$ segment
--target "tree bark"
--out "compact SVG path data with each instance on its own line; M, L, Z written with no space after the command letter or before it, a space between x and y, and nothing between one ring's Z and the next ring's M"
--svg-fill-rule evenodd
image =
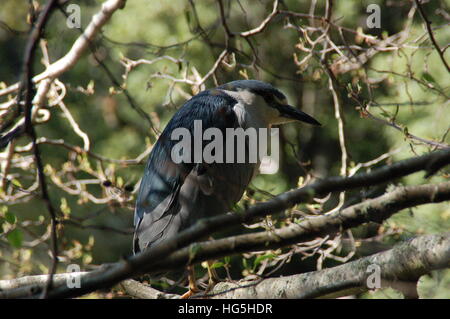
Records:
M368 278L372 273L368 271L370 265L377 265L381 270L380 274L383 284L390 286L400 281L417 281L419 277L433 270L450 267L450 233L439 235L429 235L417 237L394 247L393 249L332 268L297 275L236 283L225 282L217 284L209 294L210 298L244 299L253 298L308 298L325 297L334 298L370 290L367 284Z

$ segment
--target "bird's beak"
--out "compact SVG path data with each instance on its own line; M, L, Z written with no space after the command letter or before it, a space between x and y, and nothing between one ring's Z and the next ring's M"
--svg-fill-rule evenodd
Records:
M281 104L277 105L278 112L280 112L280 116L290 119L305 122L314 125L322 126L321 125L316 119L306 113L299 110L289 105Z

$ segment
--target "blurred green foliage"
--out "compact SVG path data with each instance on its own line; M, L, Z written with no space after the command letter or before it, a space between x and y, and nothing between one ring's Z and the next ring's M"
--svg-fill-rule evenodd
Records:
M195 93L188 84L179 83L171 90L171 81L157 76L166 73L180 80L186 74L197 72L202 76L209 71L224 47L225 36L220 20L218 2L214 0L195 1L179 0L133 0L116 13L93 44L95 55L123 87L117 87L91 52L87 52L72 69L59 78L68 88L64 101L82 131L89 135L92 152L112 159L134 159L157 139L147 121L136 112L124 96L123 89L127 89L137 105L150 115L157 129L162 130L167 122L188 96ZM351 167L397 149L387 162L403 159L426 152L433 147L406 138L405 131L426 139L450 143L450 134L445 135L450 123L449 96L450 77L424 30L422 18L416 13L412 23L406 46L396 50L386 50L373 57L364 71L360 68L338 77L354 90L359 86L361 100L377 102L369 107L373 114L401 125L403 132L363 116L345 89L341 90L346 127L346 139ZM318 178L339 175L341 154L332 97L328 85L328 78L317 59L312 58L302 71L295 63L294 54L299 61L307 55L296 47L302 42L302 34L280 17L273 20L264 31L248 40L232 39L235 63L231 68L222 67L214 74L218 83L246 77L268 81L286 93L290 102L317 118L323 125L320 129L292 123L282 128L283 135L281 171L275 175L262 175L257 177L241 203L243 207L298 186L300 178L310 171ZM112 262L131 253L131 236L96 228L97 226L131 230L133 217L133 197L125 204L111 203L97 204L66 192L50 181L50 195L54 206L59 208L67 222L59 226L60 248L62 252L60 271L69 263L79 263L83 269L106 262ZM34 241L49 233L47 211L39 197L30 196L23 201L4 203L0 215L0 278L43 273L50 264L48 235L40 245L33 246ZM410 1L395 1L356 0L352 1L336 1L332 14L339 25L381 38L395 34L403 29L411 6ZM2 0L0 15L0 79L6 87L20 80L22 57L26 40L28 0ZM450 207L447 203L422 206L396 214L375 231L367 231L367 237L394 230L386 239L390 244L417 234L448 232L450 228ZM228 25L235 32L248 30L260 24L272 9L272 1L243 1L225 1ZM64 15L55 11L44 33L51 62L61 58L79 35L79 30L67 28ZM89 157L85 162L93 171L110 173L103 177L119 188L138 183L144 165L123 165L99 162ZM82 147L82 140L76 135L63 114L57 107L50 107L50 122L36 126L38 136L57 139ZM433 23L436 39L444 47L450 42L448 1L429 1L424 7ZM268 252L262 255L216 262L218 271L230 266L234 275L254 273L262 262L272 260L276 254ZM66 148L53 145L41 145L41 151L47 168L59 172L74 156ZM419 294L425 297L450 297L450 288L441 284L449 281L450 271L440 271L441 281L422 276ZM166 55L184 61L180 63L163 60L150 65L142 64L132 70L126 80L122 76L125 70L120 62L122 58L151 60ZM381 29L368 29L365 24L367 4L378 3L381 7ZM86 26L103 1L80 0L82 27ZM289 274L297 263L305 271L315 269L315 256L304 260L295 257L279 273ZM34 183L34 175L29 171L16 168L11 172L20 187L27 188ZM440 175L427 180L419 173L396 181L396 185L421 184L446 180ZM311 1L285 0L281 9L309 13ZM85 186L88 192L99 198L109 190L100 182ZM39 49L35 61L35 73L43 72L42 53ZM365 297L398 298L398 292L387 291ZM337 204L338 198L334 195L323 207L330 210ZM316 15L324 15L324 1L317 1ZM309 23L307 19L290 18L290 23L301 25ZM346 33L347 41L358 43L356 34ZM372 92L367 91L364 72L372 84ZM30 142L26 136L16 142L17 147ZM214 79L209 77L205 87L214 87ZM93 177L85 172L77 175L78 179ZM333 31L332 38L343 44L337 32ZM347 197L359 196L360 192L348 192ZM302 205L297 210L309 211L310 206ZM445 56L450 61L450 53L446 49ZM436 14L440 10L447 10L446 14ZM440 291L432 293L438 285Z

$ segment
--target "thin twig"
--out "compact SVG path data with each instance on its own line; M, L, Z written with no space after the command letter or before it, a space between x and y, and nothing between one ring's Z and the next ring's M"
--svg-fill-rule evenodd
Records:
M426 15L421 4L419 0L415 0L415 2L424 21L426 26L427 31L429 35L430 39L439 55L439 56L447 70L450 74L450 67L446 60L445 59L444 52L439 46L434 36L434 34L431 26L431 22Z
M42 293L42 298L46 298L48 291L52 285L53 275L56 271L58 260L58 249L56 228L57 222L56 212L51 202L49 195L41 156L39 148L36 142L37 137L32 122L32 100L33 84L32 80L33 76L33 64L35 51L43 30L50 16L52 11L57 5L58 0L49 0L46 4L37 21L29 37L25 51L24 60L24 68L22 86L25 92L25 131L31 139L33 144L33 151L38 173L38 177L42 194L42 198L46 204L46 206L51 218L51 226L52 248L53 261L49 271L49 279Z

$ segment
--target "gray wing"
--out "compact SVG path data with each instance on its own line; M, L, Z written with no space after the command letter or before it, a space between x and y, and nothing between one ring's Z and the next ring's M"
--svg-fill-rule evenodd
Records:
M173 128L184 127L193 132L193 119L202 119L203 129L210 127L216 127L224 131L226 127L238 127L237 119L232 107L236 102L233 98L217 90L212 92L203 92L189 100L171 119L155 145L149 157L141 183L135 210L135 219L134 252L136 253L152 245L175 235L201 218L227 212L241 197L254 172L254 164L175 164L170 157L171 150L175 143L169 138Z

